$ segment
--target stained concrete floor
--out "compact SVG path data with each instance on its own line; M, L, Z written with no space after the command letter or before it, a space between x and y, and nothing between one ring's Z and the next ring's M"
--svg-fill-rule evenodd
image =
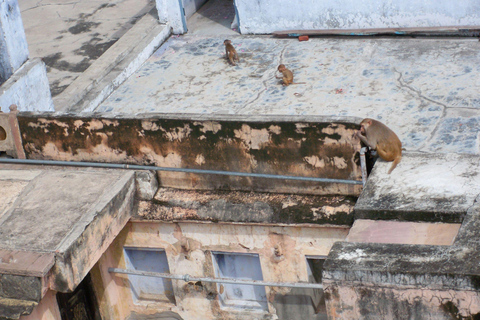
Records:
M140 18L148 13L153 9L155 4L155 0L115 0L111 1L95 0L58 1L54 0L18 0L29 48L30 58L37 57L42 58L47 66L48 77L53 97L58 95L67 87L97 59L133 26Z

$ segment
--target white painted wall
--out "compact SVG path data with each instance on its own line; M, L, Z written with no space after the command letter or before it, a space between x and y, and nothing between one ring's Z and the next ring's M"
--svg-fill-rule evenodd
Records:
M156 0L156 6L158 13L159 18L159 22L167 24L171 27L174 34L182 34L186 32L186 19L183 13L183 9L179 0Z
M2 0L0 3L0 79L2 82L9 78L28 58L28 48L20 12L17 0Z
M454 26L471 25L480 25L480 1L474 0L369 0L339 0L335 1L301 0L294 1L288 0L234 0L237 10L240 23L240 30L242 34L253 34L270 33L274 31L298 29L336 29L405 27Z
M0 110L4 112L9 112L9 106L16 103L19 111L54 111L54 108L46 72L46 66L40 58L35 58L26 62L4 83L0 87Z

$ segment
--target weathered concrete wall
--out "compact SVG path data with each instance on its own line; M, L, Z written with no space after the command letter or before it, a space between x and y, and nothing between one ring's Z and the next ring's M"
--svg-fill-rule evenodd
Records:
M20 111L54 111L53 103L47 78L45 65L41 59L37 58L29 60L24 64L4 83L0 87L0 111L8 112L9 105L16 104Z
M237 120L232 116L232 120L184 120L180 116L159 118L129 119L124 118L108 119L99 117L35 116L23 113L18 119L27 158L75 161L90 161L152 165L164 167L188 168L261 173L357 180L361 179L358 154L360 146L359 140L354 138L354 133L358 128L356 124L340 120L328 119L323 122L297 122L282 120L245 121L241 119ZM327 184L297 181L274 181L267 179L213 175L201 175L185 173L159 172L160 186L195 189L216 189L297 193L358 195L361 189L360 185Z
M460 290L427 290L420 288L407 288L400 286L385 287L377 286L371 286L360 283L349 283L344 286L333 288L329 287L329 282L325 281L323 285L327 286L327 294L330 298L327 303L329 312L329 319L333 320L340 319L396 319L400 320L414 319L437 320L466 319L477 319L480 315L480 294L475 290L468 291Z
M478 253L480 248L478 240L480 235L480 209L477 196L476 205L469 208L453 246L409 245L369 243L360 243L338 242L332 248L324 265L323 283L327 299L327 309L331 319L475 319L480 317L480 257Z
M128 318L131 312L138 314L155 314L168 310L176 312L186 319L197 319L201 313L203 319L252 319L254 314L257 318L268 319L275 319L275 309L270 302L291 291L287 288L265 288L269 302L267 314L252 313L246 310L224 312L219 306L217 288L215 284L172 281L176 304L162 302L146 301L134 304L132 299L127 275L107 273L109 267L125 268L125 259L123 255L123 247L146 248L160 248L165 250L171 274L187 274L200 277L214 277L211 252L215 251L245 253L258 253L264 281L293 282L308 281L305 255L320 256L327 255L334 242L343 240L348 232L348 228L322 227L292 227L280 226L197 223L171 223L131 222L113 244L95 267L92 274L103 318L122 320ZM274 252L280 248L281 255L277 256Z
M415 221L440 222L446 222L461 223L468 209L473 206L480 191L480 176L472 173L480 171L480 156L476 155L447 153L443 154L433 154L405 152L401 162L385 180L385 175L391 164L381 160L377 161L365 187L355 206L356 218L379 220L385 219Z
M184 18L183 8L181 8L181 2L178 0L155 0L159 18L160 23L168 24L172 29L173 34L182 34L187 32L184 22L185 22L185 16Z
M309 0L305 1L271 0L256 1L250 0L236 0L235 4L238 12L240 24L240 30L242 34L259 34L282 30L303 29L339 29L372 28L403 27L454 26L471 25L478 25L480 13L480 5L475 0L461 0L454 2L447 0L436 1L432 0L417 1L413 0L389 1L384 0L362 1L351 0L335 1L321 1Z
M0 84L6 81L28 58L28 48L25 33L17 0L5 0L0 2Z
M210 221L252 223L295 224L306 223L351 226L354 218L353 207L357 197L339 196L322 196L244 192L236 191L191 191L163 188L156 195L153 201L140 201L137 217L146 220L169 221Z

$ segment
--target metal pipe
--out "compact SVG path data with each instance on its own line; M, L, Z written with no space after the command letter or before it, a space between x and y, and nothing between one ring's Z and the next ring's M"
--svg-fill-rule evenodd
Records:
M257 173L235 172L230 171L208 170L200 169L178 168L152 166L138 165L105 163L83 162L66 161L46 160L14 159L6 159L0 158L0 163L26 164L33 165L46 165L63 166L86 167L117 169L148 170L178 172L202 174L210 174L234 176L250 177L276 179L294 180L318 182L329 183L337 183L358 185L363 183L360 181L354 180L332 179L327 178L307 177L283 175L278 175Z
M362 147L360 151L360 163L361 167L362 181L364 187L367 181L367 177L366 158L365 156L367 149L366 147Z
M269 282L257 280L245 280L239 279L229 278L193 277L187 274L183 275L177 275L165 273L149 272L145 271L129 270L117 268L110 268L107 270L111 273L116 273L142 276L166 278L176 280L182 280L186 282L192 281L196 281L216 283L225 283L243 285L268 286L271 287L289 287L302 288L323 289L323 285L314 283L289 283Z

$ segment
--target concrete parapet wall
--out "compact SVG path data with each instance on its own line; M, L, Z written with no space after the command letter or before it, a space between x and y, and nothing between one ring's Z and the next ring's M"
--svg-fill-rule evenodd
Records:
M48 82L45 65L40 58L35 58L26 62L4 83L0 87L0 111L7 112L10 105L17 104L19 111L54 111L53 103Z
M412 245L338 242L333 246L325 263L323 282L330 319L477 319L480 315L480 266L479 253L480 207L476 205L467 210L465 218L453 246Z
M107 119L96 115L82 118L65 116L21 114L18 118L27 159L36 159L76 161L89 161L151 165L166 167L202 169L260 173L356 180L361 180L358 153L360 145L354 134L357 129L357 119L324 118L309 119L264 118L258 121L253 117L244 118L231 116L208 121L198 115L198 120L183 119L179 115L130 119L120 118ZM271 179L168 172L159 172L160 186L193 189L214 189L319 194L359 195L361 185L337 184L287 180L275 181Z
M152 201L141 201L136 219L164 221L203 221L276 224L317 224L350 226L353 222L353 208L356 198L341 196L322 196L262 193L233 191L196 191L161 188Z
M475 0L462 0L454 2L446 0L437 1L429 0L422 1L406 0L392 2L383 0L363 1L350 0L336 1L320 1L310 0L304 1L270 0L255 1L249 0L236 0L235 3L240 23L240 30L242 34L268 34L274 31L295 29L299 30L312 29L352 29L402 27L460 26L465 25L478 25L480 13L480 6Z
M401 162L386 179L386 174L391 164L382 160L377 161L359 200L355 206L355 218L381 220L396 220L461 223L468 209L473 206L480 191L480 176L471 173L478 172L480 168L480 156L474 155L449 153L441 154L432 154L408 152L404 152Z

